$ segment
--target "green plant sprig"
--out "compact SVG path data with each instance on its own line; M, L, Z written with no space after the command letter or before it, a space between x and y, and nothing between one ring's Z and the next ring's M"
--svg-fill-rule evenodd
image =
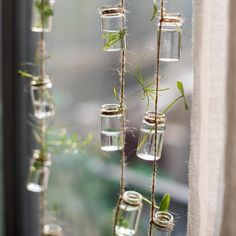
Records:
M158 5L156 0L153 0L153 11L152 16L150 20L151 21L153 21L156 16L157 18L158 12Z
M115 44L120 41L122 42L123 39L127 32L127 31L128 30L124 29L117 32L109 32L103 33L102 38L107 40L106 44L104 45L103 50L106 50L110 48Z
M89 145L91 143L93 139L93 135L91 133L84 139L83 139L76 134L69 134L68 131L64 128L57 129L53 128L47 128L45 132L45 136L41 138L40 129L34 122L29 122L29 123L32 128L33 135L35 139L39 146L41 146L42 152L42 153L61 154L76 154L81 150L83 150L85 146Z
M34 79L35 77L31 74L26 71L20 70L18 70L17 74L22 77L25 78Z
M35 2L35 6L38 11L40 15L44 15L44 24L47 21L50 16L53 16L54 12L53 13L53 8L51 7L50 0L45 0L43 4L43 0L36 0Z
M171 102L162 112L164 114L166 114L176 103L177 102L181 99L183 99L184 103L184 106L187 111L189 108L186 97L185 98L185 93L183 83L179 81L177 81L177 88L179 89L181 96L178 97Z
M153 82L145 83L139 67L137 65L137 68L135 72L133 72L134 79L136 80L141 87L141 89L134 94L141 92L143 93L143 101L146 97L147 101L147 107L146 109L148 110L150 103L151 98L154 102L155 98L156 92L154 87L153 87L155 84L155 82ZM159 89L159 92L161 92L169 90L169 88L165 88L163 89Z

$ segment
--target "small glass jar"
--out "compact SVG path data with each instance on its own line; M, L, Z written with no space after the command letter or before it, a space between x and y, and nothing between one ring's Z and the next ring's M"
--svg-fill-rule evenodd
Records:
M181 17L181 14L175 13L169 13L171 14L164 15L164 17L162 21L161 40L160 57L160 61L168 62L172 62L179 61L181 56L182 35L182 27L183 21ZM159 26L158 29L159 31Z
M40 155L41 155L40 150L34 150L33 153L33 157L31 160L27 185L27 189L32 192L41 192L47 189L48 181L50 172L51 160L50 156L49 154L45 155L46 156L42 158Z
M119 5L107 5L102 7L100 11L101 19L102 37L103 41L103 50L106 51L119 51L126 48L126 30L124 26L125 24L125 10Z
M139 223L142 207L143 206L142 201L142 195L137 192L131 191L126 191L123 196L123 198L119 206L117 220L115 228L115 234L118 236L131 236L135 234L137 230Z
M154 222L152 222L152 236L170 236L173 230L174 226L174 217L169 213L164 211L160 211L155 214Z
M154 161L155 159L155 113L149 111L145 113L145 115L140 131L138 144L137 151L137 156L143 160ZM157 127L157 145L156 156L156 160L159 160L161 157L164 136L165 126L166 117L165 114L163 114L159 113L156 117Z
M58 225L54 224L46 224L43 229L43 235L46 236L63 236L63 232L62 228Z
M31 30L34 32L49 32L52 30L52 26L54 11L54 6L55 0L44 0L44 7L43 4L43 0L33 0L32 13L32 23Z
M123 149L124 143L122 135L122 119L123 117L122 110L119 104L106 104L101 106L101 150L106 151L115 151Z
M46 77L43 81L37 78L31 82L31 93L32 101L34 112L34 116L39 119L44 119L55 115L55 105L52 94L51 90L52 86L52 84L48 76L46 76Z

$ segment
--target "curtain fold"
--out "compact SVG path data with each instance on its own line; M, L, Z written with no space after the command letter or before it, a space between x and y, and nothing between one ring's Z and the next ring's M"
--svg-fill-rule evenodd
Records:
M228 53L229 59L228 68L227 93L227 136L226 143L225 166L225 183L224 206L224 210L222 223L221 236L236 236L236 127L234 123L236 122L236 17L235 13L236 7L236 0L231 0L229 10L230 8L229 19L229 49Z
M229 22L228 18L229 0L222 1L220 0L195 0L194 5L193 59L194 71L194 84L191 125L191 150L189 168L189 188L188 233L189 236L215 236L220 235L223 209L224 181L224 166L226 131L225 125L226 117L226 84L228 76L228 26Z

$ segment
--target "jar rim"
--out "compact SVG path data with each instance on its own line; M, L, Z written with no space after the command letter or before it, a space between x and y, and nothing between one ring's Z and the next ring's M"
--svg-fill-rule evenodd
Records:
M40 76L33 76L33 80L31 81L31 85L34 86L43 86L47 85L52 86L52 83L50 79L49 75L45 75L43 79L40 79Z
M145 114L144 120L150 123L155 123L155 112L151 111L147 111ZM164 124L166 120L166 115L163 113L158 113L156 116L156 122L159 124Z
M33 149L33 159L35 159L35 160L44 162L46 165L51 165L51 154L49 153L45 153L44 155L44 159L43 161L40 157L40 151L39 149L35 149L34 151Z
M162 22L165 23L178 23L176 24L180 23L183 23L183 20L181 16L183 16L179 13L167 13L166 15L165 13L162 19Z
M112 115L121 114L122 112L122 110L120 104L103 104L101 107L101 114L106 115Z
M138 206L142 204L142 195L139 193L135 191L126 191L123 196L123 201L128 204L130 205L137 206Z
M114 4L110 5L106 5L102 6L102 9L100 9L100 14L103 15L110 15L123 14L125 13L125 9L119 4Z
M154 219L154 222L153 222L155 226L161 229L172 230L174 226L174 219L173 215L166 211L160 211L156 212Z

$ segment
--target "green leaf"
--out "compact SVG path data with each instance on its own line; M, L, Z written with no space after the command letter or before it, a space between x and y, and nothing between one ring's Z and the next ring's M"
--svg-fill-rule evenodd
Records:
M158 5L156 0L154 0L153 3L153 13L151 18L150 21L154 21L152 20L157 16L158 12Z
M159 207L159 211L168 211L169 210L170 202L170 198L171 200L170 194L165 194L160 203Z
M182 96L185 96L183 84L181 81L177 81L177 86Z
M20 70L16 73L20 76L26 78L28 78L32 79L34 76L31 74L25 71Z
M119 98L116 87L114 87L113 90L115 99L119 102Z
M181 81L177 81L177 86L182 96L183 96L185 108L187 111L189 109L187 101L185 95L183 83Z

